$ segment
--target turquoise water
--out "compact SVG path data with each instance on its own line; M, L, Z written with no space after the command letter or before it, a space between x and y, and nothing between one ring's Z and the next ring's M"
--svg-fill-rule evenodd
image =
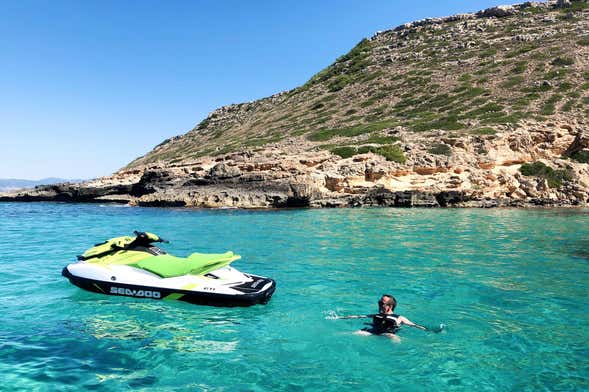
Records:
M0 390L98 390L253 391L452 390L589 390L589 210L465 210L377 209L261 211L149 209L94 205L0 203L0 246L3 280L0 290ZM233 265L240 270L273 277L279 285L271 303L247 308L213 308L181 303L106 296L81 291L60 276L61 268L90 245L110 237L127 234L136 229L153 231L173 241L166 248L176 254L233 250L244 257ZM400 332L400 344L383 337L355 335L363 320L332 320L331 316L376 312L376 301L384 291L397 296L397 312L426 325L448 324L447 331L437 334L406 328Z

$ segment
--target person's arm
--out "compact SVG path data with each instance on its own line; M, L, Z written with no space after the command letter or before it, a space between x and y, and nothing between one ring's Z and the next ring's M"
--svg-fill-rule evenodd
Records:
M340 319L353 319L366 318L370 318L374 316L372 315L350 315L348 316L338 316L335 318Z
M421 325L416 324L411 321L405 317L404 316L400 316L399 315L398 320L401 325L406 325L417 328L423 330L427 330L427 328Z

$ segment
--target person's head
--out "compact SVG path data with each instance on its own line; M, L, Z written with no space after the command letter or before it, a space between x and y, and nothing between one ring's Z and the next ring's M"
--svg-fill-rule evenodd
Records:
M392 296L384 293L378 303L379 307L379 312L382 313L391 313L393 312L395 308L397 303L395 298Z

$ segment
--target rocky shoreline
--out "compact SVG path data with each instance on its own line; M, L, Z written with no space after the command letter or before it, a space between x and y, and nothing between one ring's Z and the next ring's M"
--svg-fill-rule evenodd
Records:
M374 153L359 154L345 159L324 150L309 151L308 140L294 138L253 150L245 150L216 157L205 157L192 161L169 165L153 164L122 170L110 176L79 184L62 184L42 186L29 190L0 194L0 201L39 201L121 203L137 206L211 208L278 208L301 207L324 208L374 206L397 207L500 207L575 206L585 207L589 205L589 165L566 158L570 154L589 151L589 136L586 124L540 123L526 121L515 129L508 129L493 135L450 137L443 131L436 131L437 135L453 152L448 156L432 154L420 140L423 136L395 129L389 132L404 141L400 145L407 158L405 163L391 162ZM525 176L520 169L524 163L540 162L556 170L566 171L571 176L558 186L551 185L543 176ZM486 151L484 161L478 153L482 148Z

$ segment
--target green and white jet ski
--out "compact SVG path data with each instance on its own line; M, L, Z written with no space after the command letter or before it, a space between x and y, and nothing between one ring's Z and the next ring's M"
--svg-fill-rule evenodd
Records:
M129 236L113 238L91 248L78 257L79 261L63 268L62 275L75 285L89 291L110 295L158 299L169 299L185 301L191 303L218 306L246 306L268 302L275 290L276 285L274 280L241 272L229 265L241 257L231 252L221 254L208 254L194 253L185 258L173 256L153 244L167 241L152 233L135 231L135 237Z

